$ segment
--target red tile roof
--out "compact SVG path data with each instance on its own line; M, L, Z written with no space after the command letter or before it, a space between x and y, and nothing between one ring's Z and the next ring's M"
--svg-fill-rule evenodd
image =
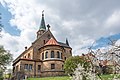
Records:
M48 45L59 45L55 39L53 38L51 38L45 45L45 46Z
M108 60L100 60L100 64L104 66L106 66L108 62Z

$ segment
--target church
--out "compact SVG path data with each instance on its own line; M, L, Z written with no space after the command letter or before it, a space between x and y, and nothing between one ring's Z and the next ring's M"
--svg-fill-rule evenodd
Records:
M52 33L50 29L50 25L49 24L46 26L44 18L44 13L42 13L41 24L40 22L39 30L37 32L37 37L35 41L34 41L28 49L26 46L24 52L19 55L13 62L13 75L17 77L17 78L21 78L22 76L27 75L29 77L39 77L56 76L61 76L65 75L65 72L63 66L64 68L64 63L66 59L72 56L72 49L69 45L67 38L65 43L57 41L53 34Z

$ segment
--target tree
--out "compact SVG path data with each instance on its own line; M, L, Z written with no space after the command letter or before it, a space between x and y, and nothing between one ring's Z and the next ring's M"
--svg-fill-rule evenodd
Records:
M76 69L75 68L74 74L71 79L72 80L100 80L98 76L97 78L97 76L94 72L93 74L92 67L90 69L89 67L87 71L83 66L82 67L79 63Z
M11 63L10 62L12 61L12 54L10 54L10 52L6 50L5 50L3 46L1 46L0 49L0 68L1 70L5 70L7 65Z
M7 65L11 63L10 62L12 61L12 56L9 51L5 50L3 46L0 46L0 80L3 80L3 73L6 68Z
M77 68L78 64L79 64L85 68L87 70L88 67L89 69L89 62L87 62L87 60L83 57L84 58L80 58L80 56L74 56L69 58L65 61L64 68L65 72L69 75L73 75L74 70Z

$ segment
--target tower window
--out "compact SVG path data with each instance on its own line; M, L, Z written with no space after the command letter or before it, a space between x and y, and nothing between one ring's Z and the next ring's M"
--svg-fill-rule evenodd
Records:
M42 60L44 60L44 53L42 53Z
M31 57L29 52L28 57L29 59Z
M51 64L51 69L55 69L55 64Z
M57 58L60 58L60 54L58 50L57 53Z
M45 58L48 58L48 52L45 53Z
M51 58L54 58L54 51L51 51Z

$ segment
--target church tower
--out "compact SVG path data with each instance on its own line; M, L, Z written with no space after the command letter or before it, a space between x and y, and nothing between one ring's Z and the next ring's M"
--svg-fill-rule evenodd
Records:
M42 12L42 17L39 29L37 33L37 38L38 38L46 31L46 27L44 17L44 9Z

